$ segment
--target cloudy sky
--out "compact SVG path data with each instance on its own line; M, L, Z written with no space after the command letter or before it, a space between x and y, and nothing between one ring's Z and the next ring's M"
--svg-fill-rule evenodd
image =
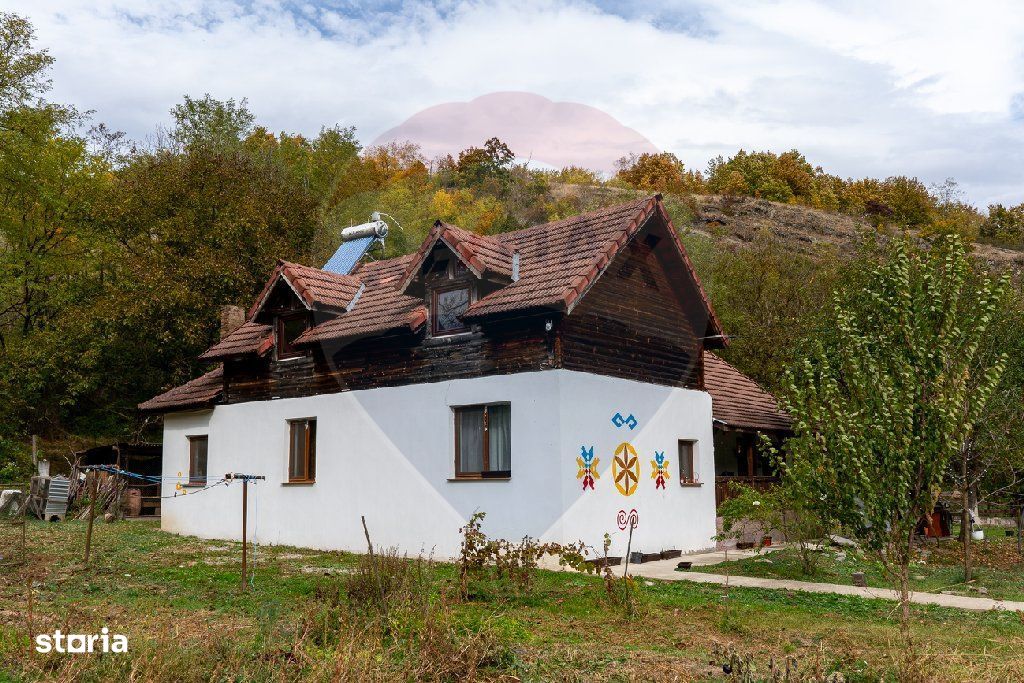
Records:
M522 91L597 108L699 169L713 156L743 149L802 150L809 160L843 176L910 174L932 184L954 176L975 204L1024 201L1024 10L1010 2L744 2L531 2L268 2L261 0L13 0L3 5L31 18L41 43L56 57L53 98L95 111L95 118L140 139L169 121L168 110L185 94L245 98L262 123L275 130L314 133L324 124L355 125L366 143L425 108L502 91Z

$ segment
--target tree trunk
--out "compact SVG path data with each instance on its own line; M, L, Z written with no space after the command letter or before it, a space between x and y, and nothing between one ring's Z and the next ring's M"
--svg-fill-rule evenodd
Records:
M971 534L972 528L970 506L968 478L968 457L964 451L961 462L961 474L962 478L961 493L962 512L961 525L961 534L963 546L963 560L964 582L972 581L971 550Z
M1018 554L1024 554L1022 551L1022 533L1024 533L1024 504L1018 510L1016 523L1017 529L1017 535L1016 542Z

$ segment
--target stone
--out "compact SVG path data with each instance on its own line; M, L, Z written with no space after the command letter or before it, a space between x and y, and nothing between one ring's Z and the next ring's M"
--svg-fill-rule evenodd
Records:
M850 539L840 536L832 534L834 535L829 535L828 540L834 545L842 547L846 547L853 548L857 547L857 543Z
M847 558L847 553L841 551L836 553L835 558L836 562L845 562Z

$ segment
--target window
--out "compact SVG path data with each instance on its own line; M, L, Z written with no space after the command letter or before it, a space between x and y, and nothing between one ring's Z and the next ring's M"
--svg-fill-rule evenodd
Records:
M461 316L468 309L470 302L470 290L467 286L433 291L431 313L432 323L432 334L436 336L453 334L468 331L468 326L461 320Z
M280 315L277 319L277 355L278 359L296 357L304 355L303 351L294 346L295 340L308 329L308 314L303 312Z
M189 473L188 484L191 486L205 486L207 481L208 437L209 436L193 436L188 437L189 445Z
M678 440L679 482L684 485L697 483L697 474L695 470L694 456L695 442L690 440Z
M315 459L316 419L289 420L289 459L288 482L311 483L315 481Z
M511 409L509 404L495 404L460 407L455 409L455 461L457 478L502 478L511 476Z

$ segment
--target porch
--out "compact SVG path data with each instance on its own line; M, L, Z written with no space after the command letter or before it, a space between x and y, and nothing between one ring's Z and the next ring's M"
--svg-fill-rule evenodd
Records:
M762 451L759 432L750 430L732 429L716 424L714 430L715 468L715 495L716 507L725 501L738 495L738 484L742 484L758 490L768 490L779 482L779 478L769 458ZM777 445L781 442L782 434L769 434Z

